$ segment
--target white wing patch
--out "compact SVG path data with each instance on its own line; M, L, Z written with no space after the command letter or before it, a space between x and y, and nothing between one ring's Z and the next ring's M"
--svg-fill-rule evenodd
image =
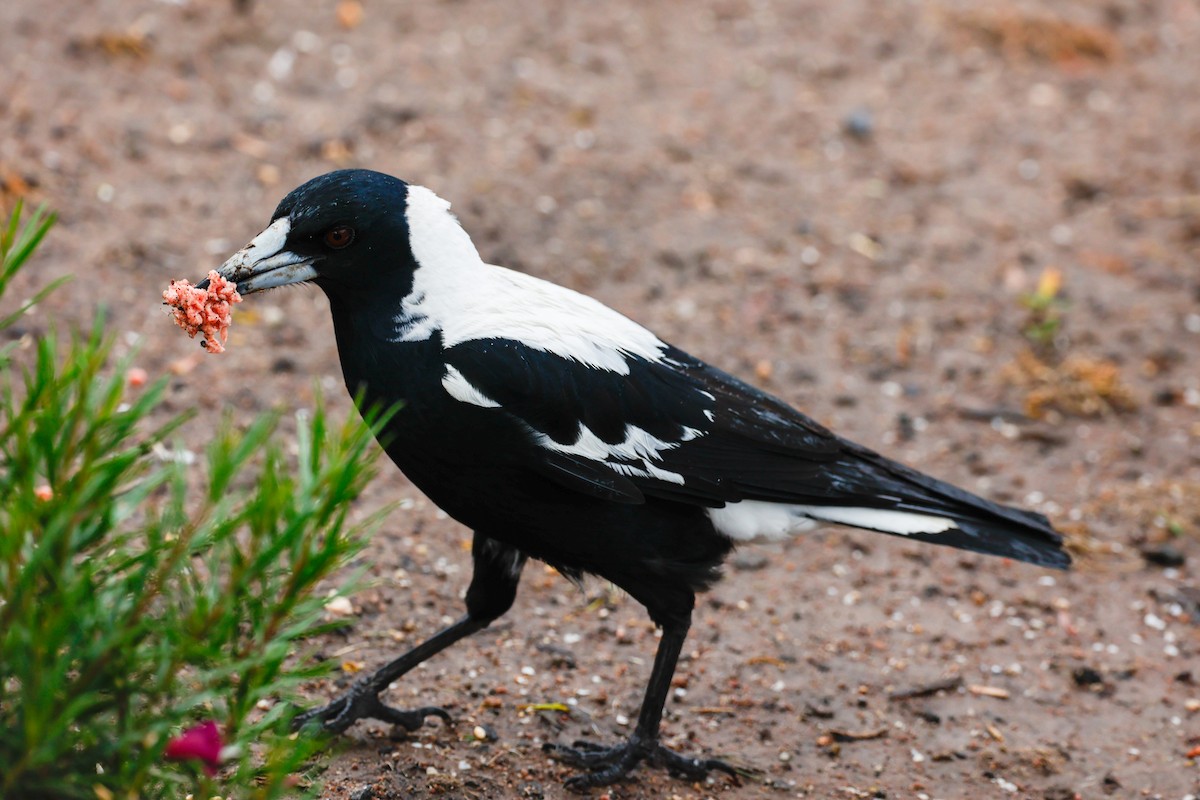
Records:
M476 387L457 369L451 365L446 365L446 372L441 382L444 388L450 396L462 402L485 408L498 408L501 404L488 397Z
M653 462L661 460L660 452L678 447L680 443L691 440L703 434L695 429L685 428L680 442L666 442L635 426L629 425L625 428L626 438L621 442L613 444L604 442L585 426L581 425L579 435L573 444L562 444L543 433L536 433L536 440L541 446L554 451L607 463L617 473L628 476L652 477L680 485L684 484L684 476L662 468ZM611 463L611 460L630 461L641 461L641 466L619 463Z
M396 319L396 341L423 341L440 330L445 348L467 341L493 338L512 339L538 351L548 352L579 363L623 375L629 372L626 355L657 361L667 346L650 331L592 298L532 276L483 263L471 240L450 211L450 204L426 188L409 185L407 215L410 231L410 246L417 263L411 292L401 303L402 312Z
M957 527L954 521L948 518L905 511L858 507L816 506L745 500L706 510L717 532L737 541L775 541L814 527L814 521L832 522L882 532L903 535L940 533Z
M796 506L813 518L876 531L901 535L924 534L935 534L958 528L952 519L931 515L896 510L856 507L848 507Z

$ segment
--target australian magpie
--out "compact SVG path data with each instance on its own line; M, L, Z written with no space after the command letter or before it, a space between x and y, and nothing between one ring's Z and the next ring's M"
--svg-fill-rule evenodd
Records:
M317 284L328 297L345 384L361 407L400 405L379 437L389 456L413 483L453 518L472 529L474 574L466 593L466 616L358 683L328 705L298 718L337 732L366 716L417 729L430 716L449 717L437 707L401 711L384 705L378 696L391 682L451 644L484 628L510 608L527 558L542 560L573 581L591 573L612 581L643 605L662 633L636 726L628 740L611 748L584 743L546 748L558 758L586 769L568 783L576 789L615 782L642 761L694 779L730 766L719 760L678 756L658 741L663 704L689 627L696 594L717 581L721 563L734 547L754 540L781 540L822 521L1059 568L1070 565L1059 534L1038 514L994 503L909 468L836 435L785 403L671 346L638 324L584 294L485 262L445 202L430 190L377 172L356 169L332 172L301 185L282 200L267 227L218 270L244 294L303 281Z

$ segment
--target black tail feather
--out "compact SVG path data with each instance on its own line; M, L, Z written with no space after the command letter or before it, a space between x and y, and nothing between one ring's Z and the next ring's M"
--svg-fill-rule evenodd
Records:
M897 494L905 499L898 506L914 511L949 517L958 528L930 534L910 534L905 537L984 554L1010 558L1045 567L1059 569L1068 569L1072 560L1063 548L1063 537L1052 526L1048 518L1039 513L994 502L862 448L857 448L860 456L873 465L882 484L907 485L908 491L900 490Z
M1043 527L1021 527L1007 520L991 521L955 519L958 528L934 534L910 534L908 538L984 554L1010 558L1044 567L1064 570L1070 568L1071 558L1062 547L1062 537L1050 529L1048 524Z

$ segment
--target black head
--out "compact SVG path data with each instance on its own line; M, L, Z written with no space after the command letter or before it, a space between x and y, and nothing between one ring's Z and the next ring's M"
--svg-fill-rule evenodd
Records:
M220 268L221 275L237 282L239 293L247 294L274 287L312 281L329 293L380 290L390 282L390 275L410 274L413 268L406 211L409 186L404 181L369 169L338 170L312 179L289 193L276 208L270 225Z

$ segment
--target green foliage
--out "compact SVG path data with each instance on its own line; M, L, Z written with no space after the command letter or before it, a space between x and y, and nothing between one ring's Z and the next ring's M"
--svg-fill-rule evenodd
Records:
M1029 313L1021 332L1033 346L1044 352L1052 351L1056 346L1064 325L1067 305L1061 296L1062 274L1057 268L1046 268L1040 277L1035 291L1022 297L1021 303Z
M0 300L4 297L10 282L40 243L57 219L43 208L38 208L24 226L19 223L23 205L19 200L8 222L0 231ZM49 285L15 311L5 316L0 316L0 332L10 327L33 306L61 284L61 280Z
M263 798L286 796L318 743L290 736L291 697L298 683L321 673L321 666L303 657L303 639L322 629L324 600L314 589L358 550L362 537L346 515L372 472L372 429L356 419L332 426L321 406L297 423L298 439L290 453L280 443L278 416L263 416L241 431L226 420L212 423L213 438L202 459L204 480L168 442L185 417L158 422L165 380L136 393L122 380L126 364L112 362L110 341L98 321L89 332L61 343L53 332L20 353L10 344L0 354L0 798L208 797L218 794ZM181 731L205 719L220 724L227 757L218 775L208 777L196 762L165 762L164 747ZM41 211L20 227L20 207L0 235L0 296L54 221ZM27 311L28 305L0 319L0 335Z

